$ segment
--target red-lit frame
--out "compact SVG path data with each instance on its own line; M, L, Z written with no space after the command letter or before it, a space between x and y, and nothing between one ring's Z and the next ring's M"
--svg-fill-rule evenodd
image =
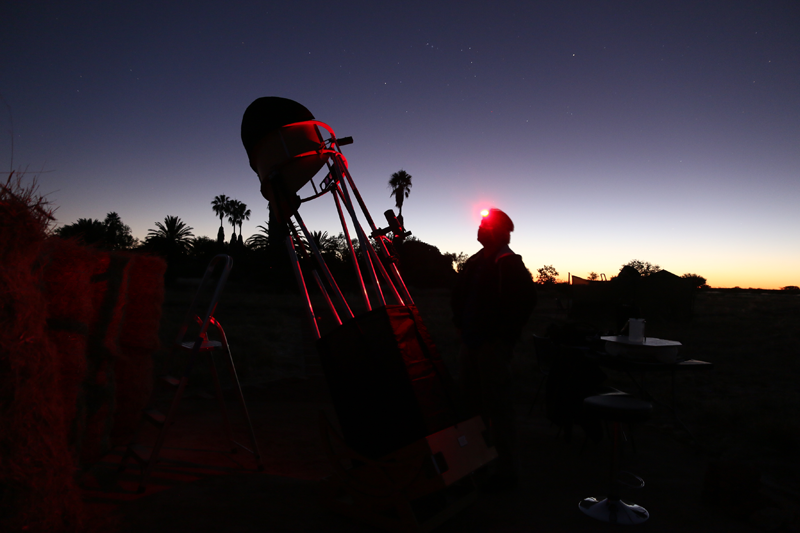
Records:
M318 192L312 177L310 181L315 194L301 200L301 204L331 193L348 246L362 298L367 310L388 304L383 289L387 289L398 305L414 305L413 300L393 259L386 232L376 226L361 196L349 171L348 163L333 129L326 123L314 120L286 124L279 131L294 127L313 125L319 138L319 149L298 154L285 161L284 166L300 158L315 156L323 158L329 171ZM293 217L316 263L311 272L335 321L341 325L343 314L346 320L354 316L352 310L321 255L298 211L294 211L287 224L290 234L285 241L292 263L297 283L304 295L306 304L306 313L316 337L320 338L320 331L313 305L310 299L296 244L302 241L291 219ZM367 251L360 266L353 244L345 213L349 216L361 249ZM368 235L359 221L356 205L360 210L371 230ZM370 280L374 291L371 298L368 292L364 278L365 273ZM310 259L305 249L300 246L300 254L306 259ZM378 253L390 259L385 267ZM324 130L331 136L325 140L320 129ZM327 287L319 273L320 270L327 281ZM368 238L373 237L376 246ZM280 172L280 166L275 171Z

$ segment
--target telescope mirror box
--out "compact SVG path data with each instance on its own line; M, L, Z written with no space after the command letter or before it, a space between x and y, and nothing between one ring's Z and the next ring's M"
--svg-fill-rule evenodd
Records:
M276 188L275 180L281 180L281 194L293 195L316 175L328 159L318 151L324 147L315 124L302 122L267 132L265 136L257 142L252 151L252 161L261 183L261 194L270 202L274 202L276 195Z

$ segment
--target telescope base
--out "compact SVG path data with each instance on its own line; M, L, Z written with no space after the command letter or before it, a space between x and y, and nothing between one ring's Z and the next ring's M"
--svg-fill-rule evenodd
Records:
M419 440L376 460L367 458L352 450L332 427L322 412L320 416L323 446L335 473L322 481L320 489L320 503L327 509L388 531L414 533L431 531L475 501L478 491L473 472L495 458L497 453L481 438L484 428L480 417L473 418Z

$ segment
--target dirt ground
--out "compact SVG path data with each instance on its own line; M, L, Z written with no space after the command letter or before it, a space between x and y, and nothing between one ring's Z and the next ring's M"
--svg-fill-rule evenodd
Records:
M321 449L318 421L320 411L334 417L324 377L312 356L301 376L245 387L245 395L266 468L259 473L251 454L227 454L215 401L189 394L182 403L180 415L169 433L165 450L144 494L137 494L138 474L134 466L118 474L122 449L115 450L83 478L84 499L105 529L122 533L199 532L369 532L378 530L322 508L318 499L320 480L333 472ZM652 517L638 529L653 532L694 531L800 531L800 521L793 503L761 482L741 481L747 478L748 464L734 462L728 464L718 506L704 503L704 480L712 457L675 423L669 410L657 407L654 418L635 429L635 451L626 446L622 466L645 479L644 489L623 491L623 498L645 507ZM528 417L534 390L541 377L534 372L520 372L515 388L519 429L521 486L514 492L499 494L479 493L477 501L435 530L442 532L573 532L606 530L612 526L585 517L578 509L578 502L587 496L604 496L608 487L609 440L585 444L580 430L568 443L546 419L541 396ZM234 426L244 428L234 417Z
M670 393L668 374L647 375L647 389L658 400L652 419L635 429L635 452L627 445L621 466L646 480L644 489L623 491L622 498L646 507L651 518L638 528L644 531L751 531L800 532L800 428L796 414L800 406L798 342L800 338L800 296L759 291L705 291L697 298L694 320L686 324L648 322L648 335L682 341L682 356L714 362L712 371L682 373L676 377L676 405L689 434L664 405ZM115 449L82 478L84 500L95 517L91 530L118 533L203 531L368 532L377 530L327 510L319 504L320 481L334 472L322 450L318 420L320 411L335 421L334 411L312 343L296 341L305 338L301 311L292 295L274 296L234 285L227 290L217 315L226 327L266 469L259 473L251 454L230 454L222 437L221 419L215 402L193 394L209 381L207 375L194 378L145 493L136 493L139 478L135 467L117 473L123 449ZM568 443L545 417L542 395L531 411L532 397L542 378L535 363L531 335L544 332L549 324L571 320L558 294L544 293L515 353L513 391L518 413L521 485L517 491L503 494L479 493L477 501L435 529L442 532L605 531L612 526L589 519L578 510L578 502L587 496L604 496L608 486L610 439L585 444L580 429ZM417 291L414 296L424 321L451 371L457 374L458 337L451 323L447 291ZM170 343L193 292L186 289L168 292L162 317L163 343ZM625 374L609 371L609 385L634 393L637 389ZM247 440L239 419L233 418L240 442Z

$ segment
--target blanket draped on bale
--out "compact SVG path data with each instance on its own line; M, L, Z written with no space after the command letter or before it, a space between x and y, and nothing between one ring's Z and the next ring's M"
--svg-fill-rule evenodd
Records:
M130 253L106 252L48 235L49 217L43 215L30 195L0 184L0 361L0 531L85 531L87 521L76 481L76 473L94 464L115 445L126 443L152 390L152 355L158 347L158 327L164 294L163 280L166 264L162 259Z

